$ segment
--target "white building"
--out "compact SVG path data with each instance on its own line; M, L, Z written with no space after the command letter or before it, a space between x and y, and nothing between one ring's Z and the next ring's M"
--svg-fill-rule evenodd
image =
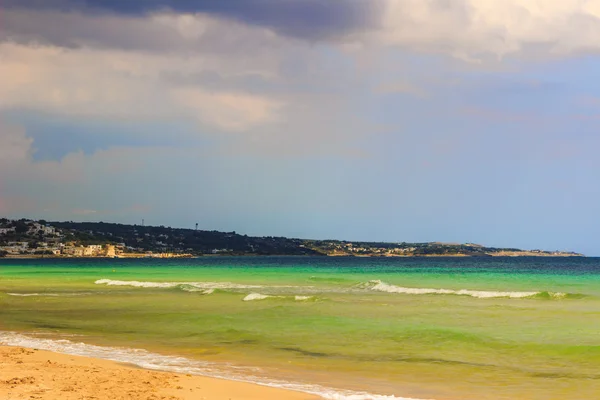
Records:
M56 230L55 228L50 226L46 226L36 222L34 222L29 230L29 233L33 233L36 234L40 232L41 231L43 235L54 235L56 234Z
M11 228L0 228L0 235L4 235L15 231L15 228L13 227Z

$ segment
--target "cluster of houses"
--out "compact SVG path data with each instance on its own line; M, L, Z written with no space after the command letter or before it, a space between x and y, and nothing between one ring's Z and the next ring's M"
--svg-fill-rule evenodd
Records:
M36 235L49 236L61 236L59 232L53 227L44 225L37 222L32 222L27 226L28 230L27 229L27 234L33 235L38 234ZM16 233L16 226L2 226L0 229L0 235L5 235L13 233Z
M405 256L412 255L416 249L415 247L373 247L371 246L367 247L351 243L339 242L328 242L323 248L327 253L329 255L365 255L388 256L388 257L395 256Z
M32 256L37 255L42 256L46 255L53 256L78 257L117 257L121 252L113 245L89 245L85 246L72 243L62 243L40 242L34 243L23 241L25 242L9 242L5 245L0 247L0 251L5 253L8 256Z
M84 257L115 257L124 251L123 246L107 245L99 245L99 244L83 246L73 242L64 242L65 236L62 232L54 227L35 221L22 221L21 225L16 224L5 219L0 227L0 252L5 256L45 256ZM10 240L10 238L19 238L16 240Z
M110 258L123 257L142 257L165 258L188 256L190 254L165 253L158 253L148 252L141 248L133 248L122 243L116 244L93 244L83 245L74 241L70 241L61 230L38 221L22 220L17 222L4 219L0 219L0 256L21 258L36 257L106 257Z

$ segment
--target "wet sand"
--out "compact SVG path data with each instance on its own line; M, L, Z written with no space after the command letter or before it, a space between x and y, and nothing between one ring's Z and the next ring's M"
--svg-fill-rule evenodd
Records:
M206 377L151 371L109 361L61 354L45 351L15 347L0 346L0 400L34 399L49 400L181 400L314 400L320 397L303 393L251 384Z

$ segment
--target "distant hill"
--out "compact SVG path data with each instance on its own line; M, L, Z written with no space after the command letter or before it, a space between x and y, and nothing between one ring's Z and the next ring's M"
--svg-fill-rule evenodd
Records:
M466 244L448 243L364 242L333 240L314 240L278 237L253 237L232 232L209 231L166 227L162 226L147 226L97 222L58 222L0 219L0 255L19 256L35 255L74 256L105 256L109 254L119 256L146 256L150 254L159 254L172 256L231 255L301 255L385 257L454 256L582 256L581 254L570 252L534 250L529 251L511 248L494 248L470 243Z

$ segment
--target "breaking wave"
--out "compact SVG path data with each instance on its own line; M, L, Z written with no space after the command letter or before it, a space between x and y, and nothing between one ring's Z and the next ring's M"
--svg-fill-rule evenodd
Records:
M264 300L270 298L288 299L292 299L296 301L306 301L314 298L312 297L314 296L300 296L302 295L288 296L268 295L257 293L250 293L243 298L243 301L249 301Z
M574 296L566 293L554 292L515 291L486 291L462 289L458 290L448 289L418 288L411 288L398 286L386 283L379 280L374 280L358 285L359 288L382 292L393 293L419 295L425 294L456 295L469 296L477 298L532 298L534 297L559 299Z
M180 288L184 291L194 293L198 293L204 295L208 295L214 293L215 290L217 290L212 288L210 289L204 289L193 287L187 287L182 285Z
M261 369L237 367L227 364L221 364L189 359L182 357L157 354L141 349L110 347L91 345L63 339L57 340L35 337L18 333L0 331L0 345L16 346L56 352L64 354L97 358L135 365L147 369L173 372L183 374L191 374L257 384L264 386L286 389L312 394L330 400L417 400L390 395L381 395L335 389L318 385L290 382L256 375Z
M263 300L265 299L274 297L274 296L259 294L261 293L251 293L249 294L243 298L243 301L248 301Z
M313 298L313 296L304 296L296 295L295 297L294 295L294 300L299 301L304 301L309 300Z
M251 289L264 287L259 285L251 285L239 284L228 282L159 282L137 281L128 281L105 279L101 279L94 282L96 283L94 284L112 286L125 286L143 288L173 288L180 287L182 290L189 291L194 288L203 290L216 289Z
M246 301L263 300L269 298L291 298L297 301L305 301L314 298L310 294L314 293L317 294L312 286L271 286L231 283L233 282L163 282L141 281L131 281L104 279L100 279L94 282L98 285L145 288L176 289L187 292L203 295L209 295L219 291L230 291L238 293L248 293L242 300ZM262 292L266 291L268 294L255 293L259 288ZM294 295L288 294L292 290L297 293Z

